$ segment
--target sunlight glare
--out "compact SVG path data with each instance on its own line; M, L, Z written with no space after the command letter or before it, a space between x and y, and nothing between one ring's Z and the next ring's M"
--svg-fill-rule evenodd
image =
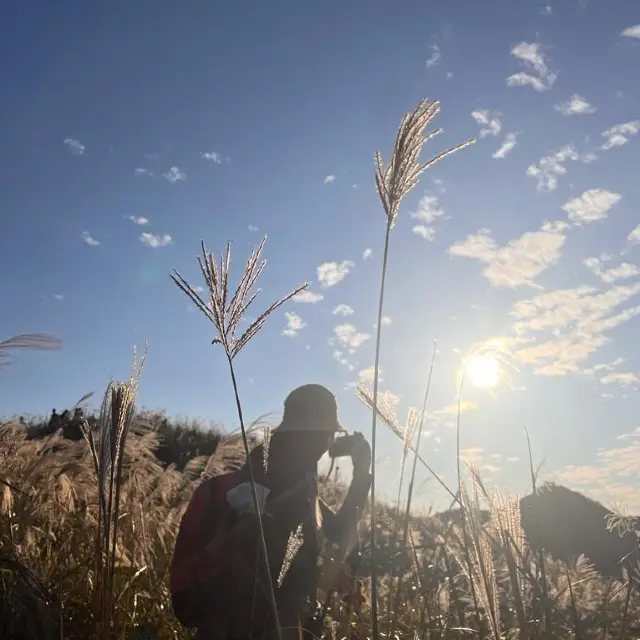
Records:
M485 354L472 356L466 366L466 373L472 383L477 387L481 389L492 389L499 383L501 376L501 369L499 361L495 358Z

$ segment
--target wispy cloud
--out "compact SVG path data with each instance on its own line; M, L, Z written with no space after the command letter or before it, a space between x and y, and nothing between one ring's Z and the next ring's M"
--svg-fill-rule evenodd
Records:
M62 294L55 294L54 293L53 298L58 301L63 301L64 299L64 295Z
M95 247L100 246L100 241L99 241L91 236L91 234L87 231L83 231L81 235L83 241L88 245L92 247Z
M504 159L513 149L517 144L517 138L515 133L508 133L504 138L502 144L498 150L491 155L495 159Z
M577 224L586 224L606 218L610 209L623 197L619 194L598 188L585 191L581 196L571 199L562 205L562 209L568 214L568 218L573 222Z
M600 381L603 385L616 384L626 387L633 387L640 386L640 373L636 372L621 372L617 373L608 374L601 378Z
M370 366L363 369L358 372L358 380L360 383L372 385L373 384L375 371L375 366ZM383 373L382 369L379 369L378 376L378 383L383 382L382 373Z
M640 244L640 225L638 225L627 237L628 241L632 244Z
M619 280L632 278L640 275L640 270L636 265L624 262L616 267L608 269L604 268L603 259L596 257L591 257L582 262L592 273L600 278L605 283L610 284Z
M563 375L580 370L580 365L594 352L609 341L606 334L619 326L640 315L640 306L618 309L640 293L640 283L629 285L616 285L604 291L584 285L571 289L562 289L543 293L535 298L516 302L511 314L519 320L513 327L523 342L530 341L534 343L519 350L515 355L521 362L534 366L534 373L549 375ZM546 337L536 337L540 333L545 333Z
M426 67L429 68L436 66L440 63L441 59L441 54L439 46L435 44L430 45L431 53L425 62Z
M565 165L568 161L580 161L584 163L589 163L595 160L595 156L589 153L580 154L572 143L547 156L542 157L537 164L532 164L527 168L526 175L534 178L538 181L537 188L539 192L549 192L557 189L558 177L566 174L567 172Z
M417 210L412 214L412 218L430 224L444 215L444 211L440 206L438 197L428 193L423 196L419 202ZM412 227L413 233L419 235L429 241L433 241L435 237L436 231L433 227L423 224L419 224Z
M627 37L640 38L640 24L639 24L624 29L619 35Z
M344 304L338 304L333 310L333 315L337 315L346 316L354 314L354 309L350 305Z
M302 303L307 303L314 304L322 300L323 300L323 295L318 293L313 292L307 289L306 289L293 296L292 301Z
M323 288L327 288L335 285L342 281L355 265L351 260L345 260L339 263L335 261L324 263L317 267L317 278Z
M493 116L489 110L484 109L480 110L475 110L471 112L471 115L478 124L482 125L486 128L481 129L479 136L484 137L488 135L495 136L499 135L501 128L501 122L499 118L499 114L493 114Z
M72 154L77 155L81 155L85 153L86 148L80 141L76 139L71 137L67 137L63 142L67 147Z
M433 412L437 416L453 416L457 415L458 409L457 403L455 403L444 407ZM475 402L467 401L462 401L460 404L460 409L461 413L471 411L477 409L477 405Z
M362 259L365 260L370 259L372 256L372 249L370 248L366 248L363 253L362 255Z
M527 71L519 72L508 77L507 82L507 86L524 86L528 85L539 92L549 90L553 85L556 79L556 74L549 71L547 64L539 43L532 43L522 42L512 48L511 54L522 62Z
M258 231L258 227L250 224L248 227L248 230L251 232L256 232Z
M201 155L202 159L213 162L217 164L223 164L223 157L221 153L214 151L210 152L202 152Z
M139 177L143 176L152 177L154 176L154 172L146 168L139 167L134 169L134 174Z
M334 327L334 333L339 342L343 347L347 347L354 350L360 347L365 342L371 338L370 334L365 333L358 331L355 325L351 324L341 324Z
M140 242L151 248L159 248L167 246L172 243L172 236L168 234L160 235L155 235L151 233L147 232L143 232L139 238Z
M187 177L186 173L176 166L172 167L165 173L163 175L167 181L171 183L175 183L179 181L184 181Z
M286 328L282 331L282 335L289 337L293 337L297 336L300 330L304 328L306 324L298 314L294 312L285 312L285 316L287 324Z
M421 236L423 238L428 241L434 241L436 232L435 228L422 225L414 225L412 228L412 232L417 235Z
M575 94L566 102L555 105L555 109L563 115L565 116L593 114L598 110L583 97L578 94Z
M336 176L332 174L326 175L323 181L325 185L328 184L335 182L336 178Z
M134 224L139 225L145 225L149 224L149 219L143 216L136 216L130 215L129 218Z
M636 120L618 124L603 132L601 135L607 139L600 148L604 151L627 144L630 140L630 138L636 136L640 131L640 120Z
M566 236L559 232L538 231L525 233L520 237L510 241L506 246L500 247L491 236L489 230L484 229L475 234L468 235L467 240L453 244L448 251L451 256L465 257L479 260L487 264L482 273L495 287L515 287L523 285L533 285L536 277L559 260Z
M541 9L541 13L544 15L549 16L553 14L553 10L551 6L549 5L544 5Z

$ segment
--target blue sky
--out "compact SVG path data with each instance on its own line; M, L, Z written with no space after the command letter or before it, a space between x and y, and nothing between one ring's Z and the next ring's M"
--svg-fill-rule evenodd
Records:
M445 132L428 143L424 157L473 136L478 143L432 168L403 204L392 238L382 354L382 388L396 396L399 417L421 401L433 336L440 344L422 455L453 483L455 434L450 408L456 398L455 378L462 354L479 341L503 336L520 370L492 396L470 387L464 391L471 408L462 415L462 445L490 482L526 491L524 425L530 430L536 459L546 458L543 474L608 502L623 501L640 510L634 464L640 450L634 431L639 426L640 348L637 343L640 296L640 186L637 179L640 144L640 9L627 0L448 2L361 0L178 3L163 0L95 5L80 2L19 4L5 9L0 27L0 187L1 337L27 332L51 332L65 339L60 353L19 353L0 375L0 406L4 414L41 413L71 405L87 391L101 392L109 378L127 375L133 345L148 341L149 353L139 396L140 405L235 425L232 394L222 353L210 346L211 329L168 278L173 267L195 283L200 239L217 251L230 239L237 268L265 232L268 236L262 304L308 280L316 301L295 301L278 311L236 361L245 408L250 417L277 410L289 389L311 380L327 384L338 396L344 425L369 433L370 417L354 396L353 385L373 363L374 324L385 221L373 185L375 149L388 158L399 118L424 96L440 100L442 109L433 124ZM393 495L400 447L383 426L379 443L382 490ZM444 499L432 481L420 491L424 504L443 505Z

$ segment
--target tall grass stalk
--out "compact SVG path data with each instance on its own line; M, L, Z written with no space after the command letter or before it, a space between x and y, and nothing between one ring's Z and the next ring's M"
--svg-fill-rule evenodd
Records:
M548 586L545 563L544 549L540 547L537 552L536 556L539 576L542 583L541 594L542 605L545 624L545 629L549 634L551 631L551 613L549 609L550 604ZM534 468L532 450L530 437L527 428L525 427L525 432L527 444L529 467L532 486L533 497L537 496L537 473ZM532 509L536 509L536 501L534 501Z
M268 555L268 551L262 519L262 508L258 498L250 448L234 365L234 359L245 345L256 335L263 326L268 316L299 292L303 291L309 284L305 283L273 303L238 336L239 326L259 294L261 289L254 289L266 265L266 260L261 260L262 252L267 239L265 235L258 246L251 251L238 285L234 293L230 296L229 283L229 270L231 258L230 243L227 243L225 252L221 255L219 264L212 252L201 242L202 256L197 258L210 298L206 303L191 285L175 270L171 275L174 282L192 301L196 306L214 326L217 335L211 343L222 345L227 360L250 480L253 505L258 518L259 543L265 563L270 604L278 639L282 640L282 630L279 619L278 608Z
M37 350L46 350L44 351L59 350L62 346L62 340L54 336L47 334L22 334L0 341L0 368L7 366L11 362L10 357L8 352L18 349Z
M97 437L97 443L92 430L86 421L81 426L84 437L88 445L98 486L98 498L99 502L97 532L96 538L94 598L93 602L96 619L96 637L105 640L112 637L111 623L114 606L114 595L117 541L120 518L120 506L123 462L126 440L131 426L135 408L135 400L146 355L146 346L139 363L135 351L131 376L125 382L111 382L106 390L101 407Z
M390 233L398 214L401 201L417 184L423 171L445 157L469 145L474 141L465 142L438 154L428 162L420 163L420 157L424 143L442 131L436 130L425 135L425 128L440 110L438 101L422 99L415 109L402 118L389 164L385 167L380 153L376 152L375 160L376 166L375 176L377 193L386 217L378 306L374 368L373 395L373 406L377 407L382 320L388 261ZM376 544L376 477L375 468L376 454L377 412L374 408L372 412L372 433L371 438L372 460L371 507L371 551L375 554ZM372 632L374 640L379 640L378 617L378 590L376 565L372 562L371 581Z
M411 475L408 489L403 526L403 540L402 547L403 553L406 549L407 539L408 535L410 514L418 460L422 434L431 384L437 350L437 343L434 338L432 356L424 394L420 417L420 421L417 432L413 458Z

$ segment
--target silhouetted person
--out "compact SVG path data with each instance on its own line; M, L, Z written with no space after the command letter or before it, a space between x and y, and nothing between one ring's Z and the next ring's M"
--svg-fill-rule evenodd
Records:
M252 465L258 490L265 495L263 523L269 558L271 579L275 587L280 623L286 636L298 638L299 628L307 628L315 606L318 575L318 558L325 538L346 546L355 541L355 530L370 487L371 452L368 442L359 434L340 438L344 455L352 455L353 480L341 508L336 514L317 496L317 462L334 442L336 432L343 431L338 421L336 400L329 389L310 383L291 392L285 401L283 420L272 432L265 465L263 461L264 450L261 445L252 452ZM263 638L275 629L266 584L268 579L264 559L259 553L257 520L251 495L248 470L246 466L238 471L207 480L198 486L184 515L176 542L171 569L171 588L174 613L185 626L198 628L198 639L247 640Z

